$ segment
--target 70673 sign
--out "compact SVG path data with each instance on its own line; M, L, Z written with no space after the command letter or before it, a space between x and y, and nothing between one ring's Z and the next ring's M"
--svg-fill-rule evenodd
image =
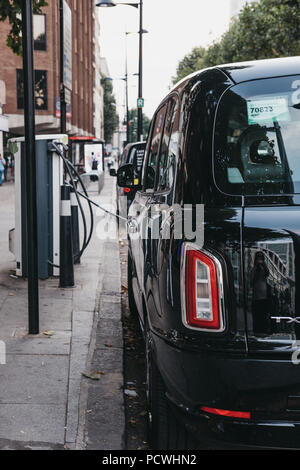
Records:
M281 96L276 97L267 97L264 99L253 100L249 99L247 102L248 120L248 125L254 124L258 124L262 122L283 121L288 121L290 118L287 99Z

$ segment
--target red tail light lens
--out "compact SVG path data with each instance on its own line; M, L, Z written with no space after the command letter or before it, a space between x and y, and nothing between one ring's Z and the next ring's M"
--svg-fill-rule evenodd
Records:
M192 249L186 250L185 263L185 321L188 326L210 331L211 330L220 331L222 329L222 319L219 304L219 292L217 267L215 261L205 253Z
M231 411L229 410L216 409L207 407L201 407L201 410L209 413L214 414L221 416L233 417L237 418L248 419L252 418L250 412Z
M124 187L123 190L125 194L126 194L130 193L131 189L131 188Z

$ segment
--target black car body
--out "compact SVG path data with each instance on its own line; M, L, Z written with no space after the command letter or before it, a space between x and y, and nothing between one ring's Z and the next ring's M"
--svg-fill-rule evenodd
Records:
M181 81L160 104L153 118L147 143L143 173L143 188L137 192L129 211L129 298L132 310L138 313L146 337L149 411L154 448L163 449L194 448L196 442L221 447L300 448L300 367L298 359L300 330L300 57L294 57L218 66L198 72ZM179 236L175 233L179 206L184 214L191 210L195 221L198 204L202 204L204 239L190 235Z
M126 198L126 207L124 208L126 212L135 196L136 192L140 187L142 165L143 165L145 150L145 146L146 142L134 142L126 145L121 155L119 165L119 169L125 165L131 164L134 170L135 183L134 187L117 187L117 204L118 212L120 212L121 198Z

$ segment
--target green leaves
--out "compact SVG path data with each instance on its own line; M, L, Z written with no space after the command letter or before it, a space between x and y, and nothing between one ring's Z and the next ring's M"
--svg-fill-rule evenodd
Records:
M205 54L205 48L201 47L195 47L191 52L191 53L186 55L179 64L176 71L176 76L172 79L174 83L185 77L187 75L191 73L200 68L201 68L202 63L202 59Z
M13 2L10 0L1 0L0 5L0 21L8 20L10 25L11 25L11 29L7 37L7 46L11 48L14 53L20 56L22 55L22 37L21 35L22 29L21 10L22 0L14 0ZM42 7L47 6L47 2L44 0L33 0L33 14L42 14Z
M113 134L118 127L119 119L118 115L116 111L116 102L115 98L113 94L113 88L111 80L110 80L105 77L101 78L101 83L104 90L104 139L107 143L111 142Z
M197 48L193 49L192 53L184 57L177 67L177 74L173 79L173 83L192 72L206 67L226 63L280 57L300 55L300 0L261 0L258 2L246 4L239 14L237 18L233 19L228 30L222 37L220 41L214 43L205 50L202 48Z
M129 110L129 142L133 142L137 140L137 125L138 115L137 108L134 108ZM143 126L142 133L145 139L148 133L149 128L151 120L143 113ZM126 120L125 123L126 125Z

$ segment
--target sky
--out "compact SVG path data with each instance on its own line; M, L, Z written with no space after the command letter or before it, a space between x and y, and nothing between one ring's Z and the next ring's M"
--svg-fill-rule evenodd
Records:
M229 25L230 0L143 0L143 28L149 32L143 35L143 96L145 103L143 112L150 118L160 102L168 92L172 84L172 78L175 74L179 61L195 47L208 45L224 33ZM127 44L128 74L129 108L135 108L138 91L138 77L132 75L138 72L138 48L139 10L131 6L119 5L113 8L97 8L100 16L101 30L100 42L102 51L101 55L106 58L110 74L113 79L114 91L118 106L118 110L121 120L125 114L125 82L121 80L125 74L126 42ZM126 31L134 34L125 35ZM119 0L123 4L125 0ZM139 0L127 0L135 2Z

